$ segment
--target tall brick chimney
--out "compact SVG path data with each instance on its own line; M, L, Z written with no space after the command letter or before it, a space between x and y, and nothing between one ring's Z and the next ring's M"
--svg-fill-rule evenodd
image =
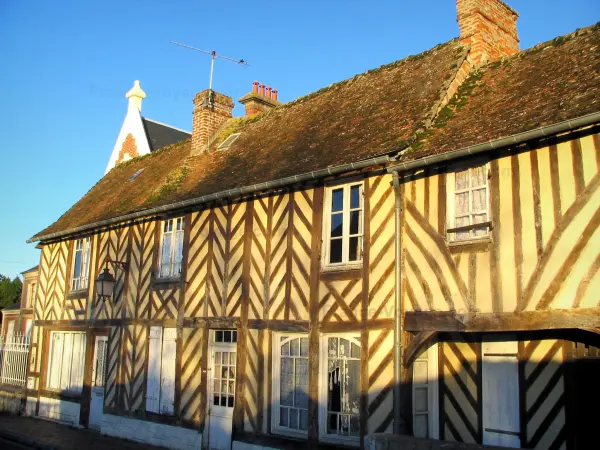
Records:
M281 105L283 104L277 100L278 96L278 91L273 89L268 85L265 89L265 84L260 84L260 90L258 81L254 81L252 91L241 98L237 100L245 106L245 112L246 116L253 116Z
M223 94L218 93L209 89L200 92L195 96L194 101L191 150L191 155L196 155L208 152L209 141L225 122L232 117L234 103L232 98Z
M469 58L472 65L477 66L517 53L519 49L519 42L516 24L518 14L501 0L457 0L457 19L460 30L460 40L462 44L471 48Z

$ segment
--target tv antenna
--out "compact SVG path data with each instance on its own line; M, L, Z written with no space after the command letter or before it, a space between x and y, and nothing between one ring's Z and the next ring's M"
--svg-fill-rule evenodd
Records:
M209 51L190 46L185 44L174 41L170 41L170 43L184 47L192 50L211 55L211 67L210 76L209 89L212 91L213 76L214 70L215 59L218 58L222 59L245 66L250 66L245 60L241 59L239 60L232 58L219 54L215 51Z

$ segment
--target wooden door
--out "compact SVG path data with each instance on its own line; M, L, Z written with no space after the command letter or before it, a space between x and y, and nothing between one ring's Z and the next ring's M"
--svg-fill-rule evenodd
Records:
M482 403L483 425L483 444L517 448L520 448L519 395L517 347L517 341L510 342L483 342L482 347L483 364L482 369Z

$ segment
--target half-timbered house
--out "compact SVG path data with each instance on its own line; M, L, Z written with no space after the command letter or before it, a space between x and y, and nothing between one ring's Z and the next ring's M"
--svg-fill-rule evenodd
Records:
M29 368L27 413L99 429L104 433L177 449L286 448L299 445L363 447L379 433L400 433L435 439L528 448L585 448L593 427L579 405L597 395L600 264L599 194L600 146L600 29L596 25L519 52L515 12L499 0L457 0L460 38L285 104L258 82L243 99L247 115L232 119L233 99L209 90L195 96L192 138L116 165L59 220L30 239L42 245ZM97 290L99 277L116 279L112 296Z

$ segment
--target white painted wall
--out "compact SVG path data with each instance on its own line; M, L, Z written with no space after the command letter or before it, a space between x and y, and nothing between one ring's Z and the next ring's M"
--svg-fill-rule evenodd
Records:
M101 429L102 434L132 440L143 443L180 450L197 450L201 448L202 434L194 430L135 419L107 414L103 414Z
M41 397L39 407L39 417L46 418L67 423L75 426L79 426L80 409L80 405L77 403L61 400Z

